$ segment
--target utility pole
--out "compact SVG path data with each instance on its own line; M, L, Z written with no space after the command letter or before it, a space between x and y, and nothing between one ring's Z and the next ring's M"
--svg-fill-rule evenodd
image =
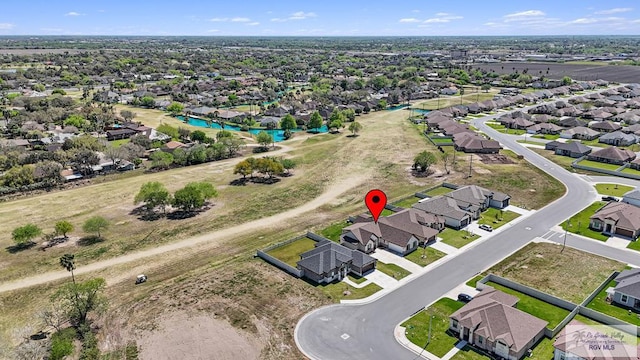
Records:
M566 240L567 236L568 228L570 225L570 223L568 219L565 224L565 232L563 241L563 245L561 250L561 254L563 252L566 246Z
M469 171L468 177L469 177L473 176L471 175L472 167L472 159L473 155L471 154L470 156Z

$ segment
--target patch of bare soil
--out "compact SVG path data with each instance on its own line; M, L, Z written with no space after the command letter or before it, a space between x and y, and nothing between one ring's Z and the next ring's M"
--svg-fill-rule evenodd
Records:
M227 322L211 315L201 314L190 315L187 311L163 315L158 321L158 329L154 331L146 331L141 333L137 339L139 350L139 356L141 360L183 359L214 359L218 360L253 359L258 359L262 345L257 338L244 331L236 329Z
M511 159L504 155L500 154L478 154L482 162L482 163L487 164L515 164L514 163Z

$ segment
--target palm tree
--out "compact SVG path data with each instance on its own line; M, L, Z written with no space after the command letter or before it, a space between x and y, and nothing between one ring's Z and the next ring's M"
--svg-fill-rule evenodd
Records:
M75 279L73 271L76 267L75 268L74 255L72 254L64 254L60 259L60 265L68 271L71 272L72 278L73 283L75 284Z

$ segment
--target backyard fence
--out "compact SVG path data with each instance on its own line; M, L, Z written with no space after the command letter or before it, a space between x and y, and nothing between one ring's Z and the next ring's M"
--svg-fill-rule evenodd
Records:
M448 188L451 189L455 190L459 188L459 186L451 183L443 182L442 184L435 186L431 187L420 192L417 192L413 195L421 199L429 198L432 196L427 195L428 192L436 189L440 187Z
M257 256L269 263L297 277L302 277L304 273L303 271L293 267L272 256L266 253L272 250L286 245L304 238L308 235L301 235L296 237L270 246L262 250L257 250Z
M629 163L625 163L615 170L610 170L588 166L577 164L581 161L585 159L585 157L581 157L570 164L573 168L590 171L597 172L609 175L627 178L638 180L640 180L640 175L631 174L622 172L622 171L629 166Z

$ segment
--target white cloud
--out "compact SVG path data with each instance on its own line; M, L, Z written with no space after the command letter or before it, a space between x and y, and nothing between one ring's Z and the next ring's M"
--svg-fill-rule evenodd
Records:
M251 23L247 23L247 25L252 26L256 26L260 24L259 22L249 22Z
M438 17L443 17L451 15L449 14L444 12L441 12L434 14Z
M432 23L447 23L451 21L452 20L456 20L463 19L463 17L462 16L458 16L447 13L445 13L441 12L436 14L436 17L427 19L422 22L427 24Z
M14 26L14 24L10 23L0 23L0 30L8 30L13 28Z
M228 18L213 18L208 21L215 22L225 22L229 20Z
M287 20L288 19L278 18L274 18L270 19L270 21L275 22L286 22Z
M251 19L244 17L235 17L230 20L232 22L250 22L251 20Z
M206 33L216 33L220 31L221 30L215 29L211 29L206 31L208 32Z
M399 22L404 23L416 23L421 21L415 18L402 18L404 19L400 19Z
M316 14L312 12L308 12L308 13L301 11L290 14L292 15L288 18L291 20L300 20L312 17L316 17Z
M603 10L595 12L595 14L602 15L616 14L617 13L629 12L633 10L633 8L613 8L611 9Z
M450 20L441 18L429 18L431 19L424 20L423 23L446 23L450 22Z
M534 17L540 17L545 16L545 13L539 10L529 10L525 11L515 13L504 15L505 22L518 21Z
M570 24L590 24L595 23L599 21L598 19L590 18L579 18L570 22Z
M83 15L83 14L76 12L72 11L67 13L66 12L65 16L78 16Z

